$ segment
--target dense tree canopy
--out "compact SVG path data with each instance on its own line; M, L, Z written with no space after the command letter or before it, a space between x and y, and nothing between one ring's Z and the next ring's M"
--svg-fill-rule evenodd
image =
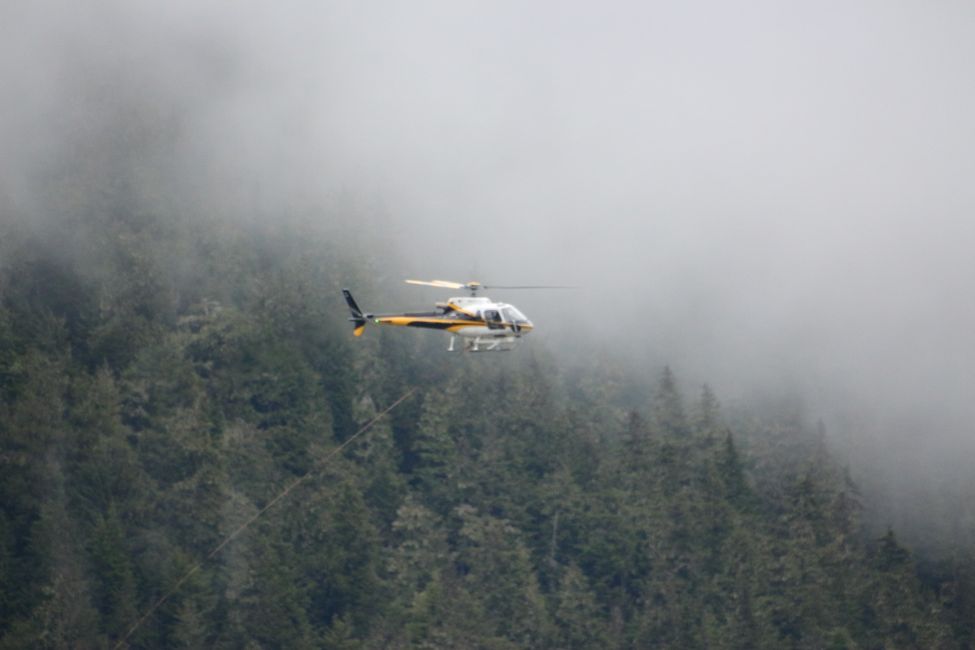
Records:
M623 398L605 359L584 370L562 370L537 341L507 355L446 355L436 334L380 331L352 341L337 292L343 283L368 283L369 260L349 259L331 232L294 221L272 227L214 219L179 219L116 211L76 218L77 247L55 252L38 233L19 233L0 266L0 648L112 647L144 612L227 536L300 475L310 478L196 572L128 640L129 647L296 648L971 648L974 573L970 555L923 571L892 530L878 540L863 534L858 489L830 456L819 430L799 417L726 416L711 388L687 396L672 368L647 369L639 405ZM409 387L418 394L323 466L317 462Z

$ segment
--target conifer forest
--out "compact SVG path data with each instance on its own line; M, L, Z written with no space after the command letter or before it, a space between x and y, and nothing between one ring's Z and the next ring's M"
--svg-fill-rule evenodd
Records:
M755 372L730 349L669 354L707 330L730 327L688 308L686 329L664 336L662 326L589 305L586 291L560 294L565 311L539 309L534 333L511 352L478 354L448 351L444 333L373 326L356 338L340 290L349 286L370 309L430 303L402 280L467 260L488 280L522 268L478 254L478 242L502 242L524 253L541 240L529 283L550 281L542 270L572 257L585 284L584 266L629 269L642 254L621 239L611 255L565 244L575 236L598 248L600 228L538 226L529 215L495 229L455 213L414 233L404 205L430 189L415 179L448 173L416 162L414 189L383 191L339 180L342 160L368 177L368 164L344 150L386 151L365 137L330 137L342 155L320 166L289 148L312 138L294 107L313 100L314 74L301 36L251 42L244 35L302 22L267 10L238 31L217 29L188 2L172 10L127 9L106 0L83 12L64 2L42 3L71 15L48 32L49 16L20 2L0 11L0 70L11 109L0 117L0 455L0 649L456 649L969 650L975 647L975 507L964 487L912 502L886 490L843 425L786 388L764 394L721 391ZM449 133L484 128L484 142L503 136L566 161L602 162L610 147L584 147L589 129L612 139L612 118L570 132L584 151L561 149L509 122L491 131L497 115L532 110L506 82L527 56L532 83L556 95L573 84L540 79L585 49L595 67L615 62L613 38L599 48L577 34L563 48L528 28L512 36L532 41L515 63L489 56L461 76L502 91L471 105L446 103L439 128L397 129L432 156L451 156ZM382 31L348 57L321 55L329 72L399 66L388 96L406 103L432 90L409 72L415 60L369 58L394 31ZM520 180L539 196L561 193L588 211L624 186L634 155L614 166L614 183ZM328 85L330 119L381 126L396 107L358 111L369 84ZM636 98L642 68L632 67L630 85L581 80L612 113ZM673 305L696 301L679 272L656 269L641 276L641 287L667 286ZM678 201L733 185L745 202L741 181L703 174ZM517 167L517 155L481 156L474 186L491 187L485 169ZM720 247L693 249L719 275L735 243L723 234ZM598 330L559 330L558 314L600 315ZM949 392L917 381L917 392L934 412L949 402ZM409 51L438 76L460 61L425 59L411 35ZM640 294L605 283L597 289L618 303L636 303ZM430 196L448 202L475 190L445 182ZM428 33L475 34L459 18ZM573 119L567 107L532 117L541 123ZM602 29L602 23L577 27L569 11L551 29ZM685 113L683 109L653 117L678 129ZM715 383L700 371L711 360L725 362ZM653 340L658 353L639 356L634 338ZM57 56L17 59L11 53L42 51L45 42ZM321 41L359 42L335 26ZM543 298L511 296L528 314ZM267 58L234 58L221 42ZM696 169L695 152L665 162ZM792 205L767 197L752 203L788 211ZM651 215L668 213L668 198L658 193ZM421 268L410 245L426 241ZM300 68L296 85L273 85ZM340 27L356 9L334 10ZM972 350L970 340L953 350L959 360ZM477 159L477 140L458 144ZM916 440L938 434L917 424ZM392 168L411 166L389 152ZM573 193L595 192L592 206ZM698 65L677 57L666 65Z
M788 412L727 414L710 388L686 393L671 368L650 369L634 401L615 368L605 365L569 372L542 346L496 355L452 355L428 332L374 331L354 341L338 289L352 268L365 287L369 270L330 243L329 237L290 223L268 229L124 213L79 215L70 223L72 256L26 236L4 255L0 320L2 454L0 540L0 644L5 648L110 647L190 569L297 477L311 476L201 567L129 639L124 647L301 648L971 648L974 586L971 561L928 568L889 530L881 536L864 534L860 494L814 424ZM416 393L327 463L319 461L409 388ZM175 274L172 259L189 260Z

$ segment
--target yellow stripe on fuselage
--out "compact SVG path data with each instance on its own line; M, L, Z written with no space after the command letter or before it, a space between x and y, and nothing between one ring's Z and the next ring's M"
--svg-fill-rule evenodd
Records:
M483 322L462 322L464 323L459 323L447 328L446 331L453 333L455 333L467 328L474 327L486 327L486 324Z
M376 323L385 325L422 327L422 324L431 324L448 325L443 330L454 333L467 328L476 327L488 327L487 323L482 320L461 320L449 318L401 316L391 316L374 319ZM527 333L533 329L532 325L521 324L518 329L522 333ZM502 323L503 329L514 330L514 323Z
M445 324L452 324L460 326L485 325L484 321L459 321L456 319L429 317L392 316L394 317L385 317L376 319L377 323L398 326L408 326L418 323Z
M477 313L467 310L463 308L452 302L448 302L447 305L448 307L457 312L462 313L474 319L478 318Z

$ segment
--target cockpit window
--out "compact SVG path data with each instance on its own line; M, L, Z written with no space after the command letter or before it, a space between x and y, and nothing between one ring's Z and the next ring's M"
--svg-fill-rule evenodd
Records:
M506 321L511 322L527 322L528 320L526 316L514 307L508 306L503 309L503 313Z
M483 315L485 321L486 321L488 328L493 329L499 329L503 328L502 321L502 314L497 310L490 309L492 310L484 310Z

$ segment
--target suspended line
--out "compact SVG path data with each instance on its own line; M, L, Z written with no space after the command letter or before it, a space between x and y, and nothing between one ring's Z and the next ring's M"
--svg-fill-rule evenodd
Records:
M253 523L278 502L288 495L298 485L321 470L323 465L340 452L357 438L368 430L379 420L412 395L418 389L412 388L361 427L358 431L324 457L318 461L317 466L295 480L243 524L236 529L222 541L199 562L183 575L170 590L157 600L141 618L137 620L123 637L118 641L112 650L119 650L139 627L162 605L181 588L184 583L197 572L229 543L241 534Z

